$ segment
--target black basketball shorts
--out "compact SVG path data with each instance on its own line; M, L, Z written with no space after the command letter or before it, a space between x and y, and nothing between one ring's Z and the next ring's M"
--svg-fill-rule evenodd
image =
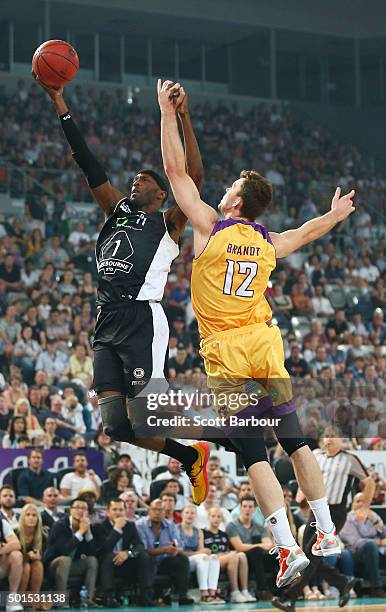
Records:
M165 313L160 303L133 300L124 304L104 306L100 311L97 320L93 344L94 356L94 373L93 388L98 393L105 391L116 391L133 398L151 387L153 391L164 392L166 387L169 328Z

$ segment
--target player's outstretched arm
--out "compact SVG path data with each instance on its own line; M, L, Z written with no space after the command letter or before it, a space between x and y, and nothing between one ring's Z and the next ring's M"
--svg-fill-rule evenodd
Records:
M181 123L184 140L185 158L185 163L187 174L191 177L200 193L202 188L204 175L204 170L200 151L191 120L188 95L182 87L182 99L176 106L176 110Z
M184 141L185 159L185 166L187 174L191 177L199 192L201 191L203 180L204 171L200 152L191 121L187 94L183 90L181 94L179 83L176 85L171 81L164 81L165 88L169 88L170 97L175 103L175 108L181 123ZM166 210L165 219L168 225L175 230L174 239L178 239L185 227L187 220L186 216L177 204Z
M32 71L32 75L40 86L48 93L53 103L60 120L63 131L71 148L74 159L86 176L90 189L96 201L104 212L106 217L110 215L113 206L126 195L121 192L112 186L103 168L88 147L83 137L73 119L63 96L64 89L63 87L57 90L50 88L42 84L36 75Z
M197 187L186 172L184 151L178 129L176 110L176 104L171 97L167 87L158 80L158 94L161 113L161 147L165 172L169 178L176 202L186 216L191 220L194 230L204 239L208 240L214 225L218 219L217 215L213 209L201 200ZM182 87L179 95L185 95Z
M176 106L176 110L181 123L184 141L185 157L185 165L187 174L191 177L197 188L200 193L202 188L203 182L204 172L202 160L198 144L191 121L188 99L188 95L185 93L180 102ZM180 235L184 229L187 221L186 216L177 205L169 209L166 214Z
M300 228L286 231L281 233L269 233L276 251L277 258L282 258L287 256L296 251L303 246L327 234L338 223L346 219L355 209L352 201L355 194L354 190L340 198L341 189L338 187L333 198L330 211L324 215L313 219L303 224Z

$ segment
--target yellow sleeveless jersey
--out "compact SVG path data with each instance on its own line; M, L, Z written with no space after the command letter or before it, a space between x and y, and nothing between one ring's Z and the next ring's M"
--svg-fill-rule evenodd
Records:
M270 307L264 295L271 273L276 266L275 250L268 232L262 225L244 220L228 219L219 221L215 225L207 245L199 257L193 260L191 281L192 305L198 322L200 334L203 339L214 333L269 320L272 315Z

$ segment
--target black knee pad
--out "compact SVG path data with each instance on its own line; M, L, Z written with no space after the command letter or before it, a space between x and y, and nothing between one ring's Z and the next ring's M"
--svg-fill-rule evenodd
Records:
M268 461L267 453L263 437L256 437L254 438L231 438L231 443L237 450L247 471L253 464L263 461Z
M98 399L98 403L100 410L103 425L105 433L115 441L128 442L134 442L135 437L133 428L128 416L126 401L126 397L122 395L114 395Z
M304 437L300 423L296 412L291 413L281 417L280 424L276 427L274 427L274 431L279 442L285 451L289 456L300 448L309 445Z

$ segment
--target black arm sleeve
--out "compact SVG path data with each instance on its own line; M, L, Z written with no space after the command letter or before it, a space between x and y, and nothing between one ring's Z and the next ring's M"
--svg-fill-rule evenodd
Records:
M88 147L83 137L72 118L70 113L68 112L60 116L61 125L67 140L71 148L74 159L84 173L87 179L90 188L95 188L103 184L109 180L104 170L98 161L94 156Z

